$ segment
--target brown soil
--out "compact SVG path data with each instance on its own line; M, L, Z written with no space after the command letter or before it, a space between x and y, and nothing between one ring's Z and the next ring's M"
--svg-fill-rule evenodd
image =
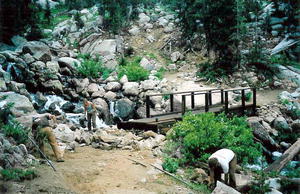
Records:
M77 149L75 153L65 153L65 163L54 163L57 170L55 173L48 165L43 165L37 168L40 176L34 180L16 184L14 183L9 183L10 186L9 193L16 193L20 192L29 193L80 193L115 194L138 194L171 193L175 194L184 193L196 193L170 177L156 170L148 164L155 164L158 158L154 158L151 151L141 151L115 150L107 151L96 149L89 147L82 147ZM146 168L127 159L129 158L139 161L147 165Z

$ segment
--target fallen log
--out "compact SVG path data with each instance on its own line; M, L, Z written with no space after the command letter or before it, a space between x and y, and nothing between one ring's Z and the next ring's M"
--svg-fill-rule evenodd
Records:
M298 140L289 148L285 151L281 157L274 162L268 167L264 170L264 172L268 172L273 171L279 172L289 161L293 159L295 155L297 155L300 151L300 138L298 138Z

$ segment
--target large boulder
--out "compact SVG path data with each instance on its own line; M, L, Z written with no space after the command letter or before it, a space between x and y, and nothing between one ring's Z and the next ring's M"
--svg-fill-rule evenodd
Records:
M231 187L228 186L221 182L217 181L217 185L215 189L212 192L212 194L239 194L241 193L237 191Z
M60 142L69 143L74 141L75 139L75 133L70 129L68 125L64 124L60 124L54 129L53 130L53 131L55 135L55 136Z
M102 98L97 98L92 101L95 105L99 113L106 118L108 116L109 112L109 108L107 102Z
M144 80L146 81L142 81L140 87L143 91L152 90L158 85L159 81L155 80Z
M82 63L78 60L70 57L62 57L60 58L59 58L58 62L60 66L60 67L64 68L62 67L67 67L71 70L75 68L76 65L80 65Z
M150 17L148 16L144 13L140 13L139 16L139 22L138 20L139 24L139 25L143 25L149 22L150 21Z
M2 96L7 96L5 100L3 100L7 103L13 103L13 107L11 109L11 113L16 117L24 116L32 114L35 114L35 112L34 108L32 104L27 97L13 92L0 92L0 98L4 97Z
M30 41L25 44L23 48L23 53L28 53L32 55L36 60L46 62L51 60L51 54L50 49L45 43L38 41Z
M141 67L142 67L147 70L150 71L154 69L155 67L155 65L151 63L148 59L144 57L140 62Z
M102 42L95 46L91 53L91 55L95 55L100 54L102 56L112 55L116 54L117 50L117 43L116 39L106 39L108 40L103 40Z
M116 116L120 117L120 118L124 119L128 118L132 116L134 112L134 103L130 100L127 98L123 98L125 99L121 99L117 101L114 108L115 110Z
M259 139L265 147L272 151L276 151L279 147L279 146L275 141L268 133L266 129L264 127L260 122L263 121L259 118L257 117L251 117L247 119L249 126L253 129L253 133L255 137Z
M106 85L105 89L109 91L116 91L120 90L122 86L121 85L119 82L110 82Z
M63 92L63 87L62 83L58 80L49 80L47 81L42 83L43 86L46 90L51 91L52 91L58 94L62 94Z
M177 50L175 53L174 51L171 55L171 61L173 62L177 62L179 60L183 59L184 56L179 52Z
M277 117L274 121L274 128L277 130L285 131L290 129L289 125L285 119L286 118L281 117Z
M122 92L126 95L137 96L139 93L139 84L136 82L128 82L124 84L123 87L124 92Z

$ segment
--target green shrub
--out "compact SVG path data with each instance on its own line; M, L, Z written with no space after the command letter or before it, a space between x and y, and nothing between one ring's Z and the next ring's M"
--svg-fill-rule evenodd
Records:
M173 128L173 131L168 138L170 142L176 142L179 144L180 152L183 154L182 163L195 164L198 162L206 162L209 156L214 152L220 149L225 148L231 149L236 153L238 161L243 163L252 162L257 158L262 155L261 147L260 144L254 143L252 131L249 127L244 117L239 117L227 118L225 114L216 115L213 113L208 113L196 115L189 113L184 116L182 121L176 123Z
M265 182L268 178L268 175L262 171L260 171L259 170L258 175L255 179L257 180L252 184L248 193L251 194L264 194L271 191L271 190L269 186L270 185Z
M28 140L28 130L23 126L21 124L14 120L10 120L7 124L1 126L1 130L4 134L4 135L8 137L12 137L18 144L25 144Z
M26 170L14 168L10 169L5 169L1 170L1 174L3 178L5 181L12 180L16 181L31 180L36 177L37 177L37 175L36 171L32 170Z
M121 59L120 64L118 70L118 78L120 79L125 75L127 75L128 80L131 81L142 81L148 79L149 75L149 71L140 66L141 57L135 57L134 59L130 61L126 59L125 58Z
M165 170L171 173L175 173L179 167L179 164L178 159L168 157L164 159L164 162L162 166L164 170Z
M219 68L209 61L207 62L201 63L197 65L198 69L199 69L198 72L196 72L197 77L203 77L208 80L208 81L213 82L217 81L217 78L225 77L223 76L227 74L226 73L223 69Z
M161 67L157 72L155 75L159 80L162 80L165 72L166 71L165 68Z
M85 77L92 78L98 78L102 76L105 80L107 78L112 71L104 67L103 68L102 61L99 56L95 59L92 59L90 55L82 54L77 57L81 59L81 61L82 61L80 65L76 64L75 65L77 72L81 75Z

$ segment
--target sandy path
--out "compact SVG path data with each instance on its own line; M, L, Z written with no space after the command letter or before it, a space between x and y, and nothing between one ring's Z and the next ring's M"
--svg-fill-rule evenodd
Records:
M188 194L196 193L170 177L161 173L147 164L156 164L160 161L152 156L151 151L144 151L114 150L107 151L93 148L91 147L80 147L73 153L69 152L65 154L65 163L53 163L57 169L56 173L49 167L46 165L42 165L36 168L41 176L33 180L20 183L18 186L14 185L9 193L16 193L20 192L27 193L78 193L83 194L87 193L92 194L175 194ZM129 158L136 160L148 165L146 168L127 159ZM51 155L51 153L49 149L46 154Z

